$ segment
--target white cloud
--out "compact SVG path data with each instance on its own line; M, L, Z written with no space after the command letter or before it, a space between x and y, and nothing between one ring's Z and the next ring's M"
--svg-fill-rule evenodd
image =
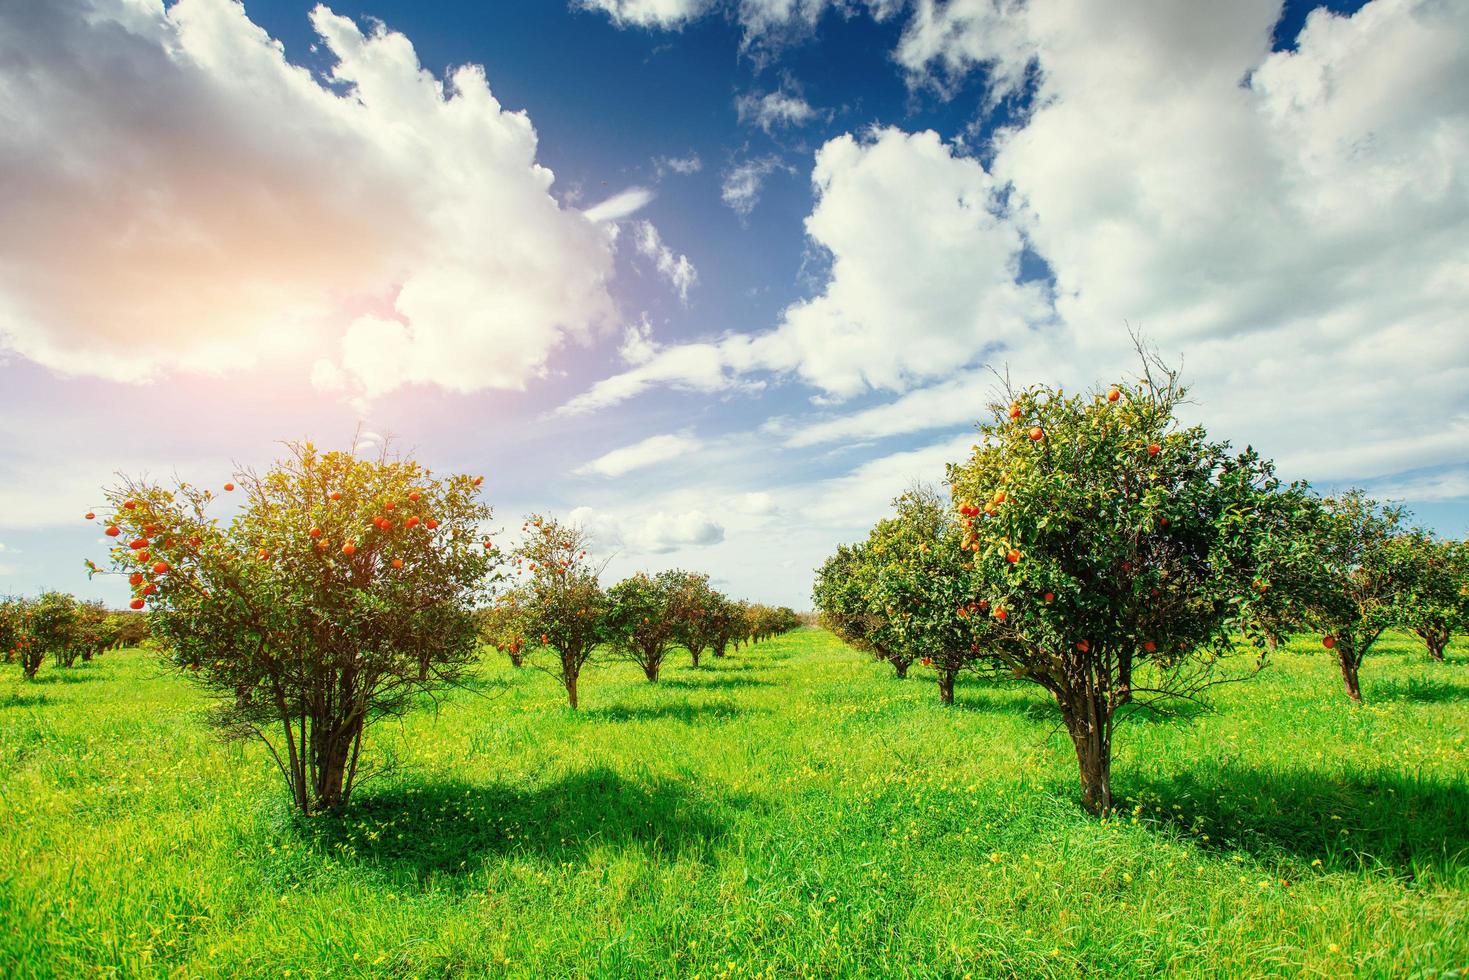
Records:
M617 221L630 216L640 210L653 200L655 196L651 190L641 187L633 186L615 194L584 211L585 217L594 223L608 223Z
M829 10L849 14L863 8L880 21L893 13L907 0L754 0L571 0L572 6L606 13L615 25L621 28L633 27L650 29L681 30L686 24L707 14L723 12L740 24L743 30L745 48L773 45L809 34Z
M745 160L732 166L724 173L721 188L722 201L743 218L748 216L758 203L766 179L774 172L788 168L774 155Z
M653 160L656 178L661 179L668 171L683 176L688 176L699 172L703 165L700 156L694 152L690 152L686 157L657 157Z
M536 163L536 135L526 114L502 109L477 66L461 66L442 82L421 68L410 41L379 26L365 36L352 21L317 6L310 20L331 63L325 83L285 61L282 49L229 0L184 0L166 7L122 0L60 0L0 6L0 84L7 122L1 132L0 343L52 369L138 381L173 367L226 371L274 351L309 356L343 338L339 373L319 369L319 379L381 392L408 382L437 383L456 390L521 386L565 339L585 337L614 313L605 287L612 268L608 235L551 198L552 173Z
M644 28L678 29L690 21L696 19L713 7L713 0L573 0L573 5L583 9L604 12L620 27L630 26Z
M1420 502L1469 501L1469 467L1461 467L1434 474L1416 474L1398 478L1392 478L1369 485L1367 489L1376 498L1388 500L1406 500Z
M748 93L737 96L735 105L739 122L756 125L768 133L783 126L801 126L815 119L820 114L803 97L777 90L762 94Z
M891 500L917 482L942 485L946 477L946 464L961 462L969 456L976 437L966 435L947 439L916 449L894 453L864 462L845 475L823 481L806 493L807 501L801 512L811 520L826 525L861 527L870 525L889 511Z
M618 550L630 556L667 553L716 545L724 541L725 531L722 525L701 510L670 512L658 511L644 517L622 517L588 507L579 507L570 512L567 519L588 531L596 548L602 552Z
M731 503L731 508L742 514L759 517L773 514L779 509L775 499L769 492L761 491L754 491L738 495Z
M995 92L1012 90L1034 62L1037 91L1032 113L996 138L992 176L928 135L887 131L864 143L845 136L822 147L814 175L820 198L807 223L812 241L832 253L832 274L820 295L790 308L772 333L724 339L694 360L705 383L731 385L749 371L793 371L829 398L875 389L897 392L899 399L849 415L785 424L793 445L848 441L956 425L981 415L988 386L970 365L1010 363L1015 381L1075 385L1126 375L1132 355L1123 324L1134 323L1170 359L1183 354L1199 417L1219 435L1254 443L1292 475L1335 480L1371 479L1406 469L1469 461L1469 134L1469 6L1428 0L1374 0L1349 17L1315 10L1290 51L1271 51L1278 2L1095 5L1081 0L978 3L920 4L897 55L911 71L960 72L981 61L992 68ZM632 396L658 378L675 379L680 348L670 347L635 371L597 386L602 400ZM1024 242L1049 264L1055 276L1054 298L1009 282Z
M653 262L656 269L673 287L683 303L687 303L689 290L697 280L697 271L686 256L674 253L662 240L660 234L652 223L645 220L636 223L633 230L635 247L639 253Z
M742 373L761 370L793 371L828 395L842 399L872 389L902 391L916 382L945 376L972 362L984 350L1026 339L1034 325L1050 316L1038 285L1016 283L1023 242L1017 229L1001 212L1000 187L976 160L958 156L932 132L909 134L887 128L860 142L849 135L830 140L818 151L813 178L819 201L805 224L810 239L831 255L831 274L819 295L786 308L778 328L762 335L728 337L718 342L668 347L646 363L601 383L563 409L573 412L612 404L663 381L707 391L736 386Z
M698 450L702 443L687 434L666 434L647 438L636 443L613 450L578 468L575 472L583 475L620 476L633 470L678 458Z
M751 346L746 338L734 335L719 341L662 347L653 342L646 332L640 331L626 338L621 350L633 366L628 370L598 382L585 392L576 396L555 410L555 415L575 415L607 408L628 400L652 388L666 386L680 391L710 393L732 390L756 391L763 387L763 382L749 380L740 376L740 371L752 367Z

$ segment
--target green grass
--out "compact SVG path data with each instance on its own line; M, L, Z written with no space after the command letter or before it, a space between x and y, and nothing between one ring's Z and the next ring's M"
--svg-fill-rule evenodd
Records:
M1303 645L1284 651L1254 683L1219 689L1217 711L1182 720L1133 721L1120 732L1114 770L1121 815L1101 822L1079 811L1074 757L1049 704L1029 688L962 681L954 708L939 706L932 674L916 667L907 682L820 632L802 630L697 670L675 666L655 688L625 665L594 670L583 679L584 712L572 716L552 680L491 658L470 687L370 733L372 761L391 770L362 785L349 816L296 823L261 748L218 744L201 722L202 698L142 652L123 652L25 684L11 665L0 683L0 974L11 976L594 976L617 977L1357 976L1464 977L1469 963L1469 665L1461 647L1439 666L1405 638L1391 640L1364 665L1365 708L1347 704L1331 661Z

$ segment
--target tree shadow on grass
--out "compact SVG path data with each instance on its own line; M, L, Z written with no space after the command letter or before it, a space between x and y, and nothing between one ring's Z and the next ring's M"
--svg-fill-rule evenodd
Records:
M632 780L601 766L542 786L478 785L455 781L360 792L345 813L312 818L301 826L309 843L324 854L349 854L392 873L417 879L442 878L461 882L489 856L527 853L559 862L584 860L590 850L600 847L639 847L660 860L691 856L705 861L725 830L718 811L748 805L743 797L715 796L681 781L664 779Z
M30 707L36 707L48 704L50 700L44 691L39 690L29 693L23 689L19 689L0 696L0 709Z
M654 705L614 705L583 711L582 717L590 719L616 722L661 720L669 719L691 724L706 720L725 720L734 718L747 710L729 701L715 701L700 704L688 703L666 703Z
M1376 685L1370 683L1366 684L1365 695L1369 703L1376 701L1403 701L1419 703L1449 703L1469 700L1469 685L1408 677L1407 682Z
M1388 772L1335 776L1322 773L1227 766L1155 779L1132 770L1118 775L1116 790L1118 808L1125 811L1141 805L1140 816L1187 833L1208 848L1244 850L1262 859L1278 853L1321 862L1327 870L1385 869L1412 878L1469 878L1469 786Z
M48 664L43 666L34 679L26 680L27 684L43 685L84 683L103 679L104 675L88 666L76 665L72 667L53 667L47 669Z
M983 713L1006 712L1020 714L1032 720L1043 721L1055 721L1060 719L1053 702L1043 701L991 686L966 685L961 682L956 685L954 703L949 707L953 710ZM933 685L935 700L937 696L936 685Z
M737 676L723 676L712 672L708 675L702 676L666 678L659 681L660 686L674 688L696 690L728 690L746 688L772 686L774 682L753 677Z

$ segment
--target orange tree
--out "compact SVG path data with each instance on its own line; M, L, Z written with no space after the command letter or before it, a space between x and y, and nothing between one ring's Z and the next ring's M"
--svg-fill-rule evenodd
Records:
M1402 508L1382 505L1356 489L1339 496L1325 499L1307 539L1314 552L1311 563L1314 571L1307 600L1309 621L1323 634L1322 644L1336 656L1348 697L1354 702L1362 702L1359 673L1363 660L1382 633L1400 620L1403 583L1399 578L1403 564L1396 559L1395 541L1402 532L1405 514Z
M1269 465L1250 452L1235 456L1197 427L1182 428L1174 421L1175 408L1184 395L1175 374L1148 357L1145 380L1084 397L1035 386L996 404L970 459L949 469L955 504L971 522L963 541L974 561L978 599L993 625L983 650L994 666L1042 686L1054 696L1078 758L1084 807L1095 814L1111 807L1111 749L1117 710L1128 705L1166 711L1169 699L1197 699L1203 688L1220 679L1213 669L1258 594L1249 588L1270 531L1256 516L1265 500L1280 490Z
M37 642L35 631L35 615L36 601L18 597L10 597L0 602L0 646L4 649L6 662L13 660L19 661L24 676L34 679L46 651Z
M1442 539L1421 528L1415 528L1398 536L1391 542L1388 558L1397 587L1398 622L1402 627L1413 631L1423 640L1430 657L1443 662L1445 650L1454 634L1469 629L1469 543Z
M610 607L608 618L608 635L617 657L641 666L649 683L656 682L668 649L677 642L676 630L677 624L673 614L683 573L669 570L652 576L640 571L608 589Z
M27 676L34 677L41 658L47 653L51 654L57 666L72 666L80 653L78 604L73 596L53 591L44 593L30 606L28 624L30 662L23 660Z
M741 610L739 605L721 593L715 592L706 614L708 619L708 630L706 634L706 644L715 658L723 658L736 635L741 617Z
M858 649L869 652L878 660L890 663L899 679L906 678L908 669L917 656L908 646L900 642L885 611L875 600L878 564L871 552L875 529L867 542L840 546L818 570L813 592L813 600L823 625L844 641Z
M509 614L514 628L522 632L529 646L526 663L557 678L567 692L569 705L574 711L579 706L578 684L581 671L605 637L609 598L599 584L599 568L593 566L588 557L586 531L542 515L531 515L522 526L523 541L513 552L513 562L524 583L502 600L519 610Z
M150 608L150 627L171 660L214 698L213 719L228 737L257 738L267 747L301 813L345 806L350 799L365 731L377 717L405 712L420 694L454 682L478 653L472 613L501 559L481 530L491 510L478 500L479 477L436 477L418 464L382 453L376 460L292 443L286 456L263 474L243 471L222 489L244 497L226 520L209 513L220 495L195 484L162 485L130 478L108 491L107 534L120 543L111 553L111 570L127 577L133 589L133 608Z
M528 596L528 591L522 587L508 590L496 598L493 604L477 609L474 615L478 636L482 642L507 655L513 667L520 668L524 666L524 654L527 644L522 605Z
M961 546L963 534L958 520L933 489L917 486L894 500L896 515L878 522L867 545L876 562L872 599L886 614L891 634L909 661L916 658L937 672L941 703L953 704L955 681L960 671L980 663L980 645L990 627L985 600L977 599L973 567Z
M59 657L64 666L72 666L78 657L84 661L89 661L97 654L107 649L111 642L111 635L107 626L108 612L104 603L94 600L75 602L75 618L70 647Z
M703 649L714 647L723 629L720 617L724 597L710 586L708 574L676 570L666 573L673 587L669 611L673 624L673 641L687 650L691 655L692 666L699 667Z

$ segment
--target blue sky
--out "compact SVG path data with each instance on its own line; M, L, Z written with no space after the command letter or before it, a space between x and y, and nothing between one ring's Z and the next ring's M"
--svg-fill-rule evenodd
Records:
M1183 366L1195 392L1194 418L1328 490L1356 483L1408 505L1442 534L1469 534L1469 109L1469 16L1460 5L1420 0L1341 4L1124 1L1103 11L1080 0L608 0L490 4L193 0L61 0L44 8L0 9L0 140L0 339L0 593L51 587L120 599L115 583L85 581L80 560L102 553L96 530L79 519L116 469L223 483L236 464L264 465L286 437L345 444L359 425L440 469L483 471L504 527L532 509L568 515L590 527L619 574L674 565L706 569L735 594L805 607L811 570L836 543L856 537L912 479L939 480L964 447L1001 367L1017 382L1085 386L1127 376L1132 325Z

